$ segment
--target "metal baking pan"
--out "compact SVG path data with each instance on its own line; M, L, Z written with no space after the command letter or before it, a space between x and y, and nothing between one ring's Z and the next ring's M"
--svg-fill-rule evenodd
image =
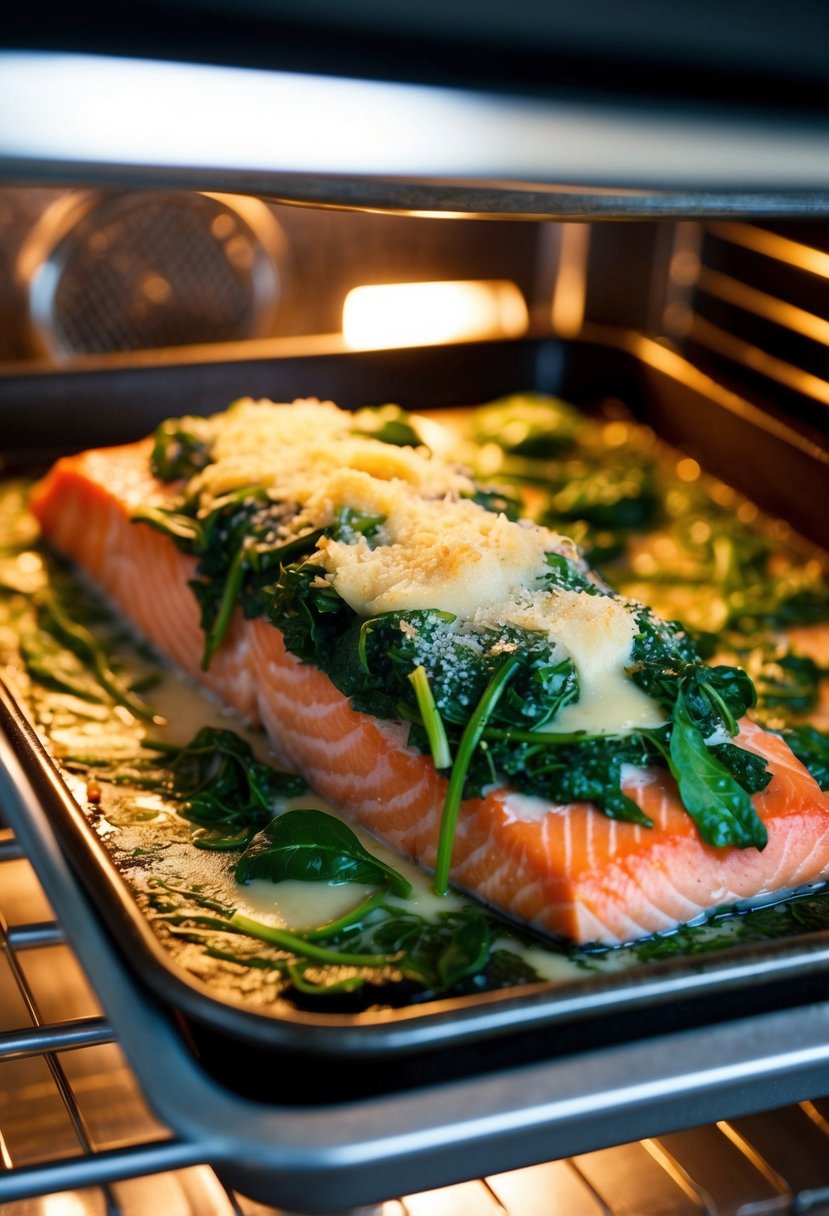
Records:
M697 958L652 963L620 974L592 976L560 986L547 983L395 1009L370 1009L356 1014L307 1012L280 1006L272 1014L241 1008L172 964L99 839L10 697L0 697L0 724L114 943L142 983L173 1013L182 1035L200 1061L222 1084L250 1097L265 1099L277 1078L282 1103L344 1102L467 1076L524 1062L561 1059L590 1049L597 1039L608 1045L808 1004L829 996L829 931L743 946ZM44 432L63 450L135 438L171 412L218 409L243 393L281 398L314 394L351 406L395 400L412 409L483 401L510 390L549 390L591 406L611 394L741 490L770 489L767 506L819 540L825 523L810 509L826 476L827 453L812 440L718 388L663 347L632 337L612 343L568 344L545 340L347 355L339 352L278 358L232 358L208 364L180 355L175 361L125 360L61 373L26 371L0 384L0 415L16 442L8 446L9 460L31 454Z

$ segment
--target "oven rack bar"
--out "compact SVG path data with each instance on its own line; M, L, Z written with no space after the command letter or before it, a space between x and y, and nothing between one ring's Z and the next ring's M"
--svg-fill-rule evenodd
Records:
M204 1163L204 1153L198 1146L168 1136L114 1149L95 1149L94 1137L63 1064L62 1052L113 1043L116 1038L106 1017L91 1016L65 1021L50 1021L44 1018L25 970L25 952L64 943L65 936L57 921L51 920L8 926L0 907L0 954L4 957L31 1025L0 1033L0 1062L39 1056L45 1060L57 1092L75 1135L80 1154L50 1158L33 1164L16 1164L0 1127L0 1205L32 1197L93 1186L105 1187L110 1183ZM0 844L0 871L4 862L21 860L25 854L7 829ZM108 1211L115 1213L119 1209L105 1190Z
M672 1216L825 1216L829 1209L829 1104L806 1103L776 1112L643 1141L387 1201L372 1211L375 1216L525 1216L530 1213L568 1210L568 1216L625 1216L635 1209L640 1216L669 1210ZM52 1158L33 1164L14 1164L0 1128L0 1211L19 1200L93 1187L102 1188L107 1216L128 1216L116 1193L118 1183L203 1163L206 1154L196 1145L173 1138L156 1138L116 1149L96 1149L81 1136L82 1155ZM24 971L28 953L66 941L56 920L43 920L0 928L0 955L8 960L34 1022L30 1028L0 1034L0 1063L30 1055L52 1055L114 1042L115 1034L106 1018L92 1015L61 1023L42 1018ZM265 1209L223 1189L210 1216L264 1216ZM23 858L6 831L0 860L0 892L3 888L4 862ZM75 1123L84 1124L78 1098L69 1083L61 1093Z

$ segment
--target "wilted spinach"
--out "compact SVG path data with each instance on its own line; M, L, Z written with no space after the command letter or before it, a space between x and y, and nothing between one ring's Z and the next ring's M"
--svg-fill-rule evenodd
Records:
M67 757L67 767L91 769L111 782L155 791L176 804L178 813L194 825L192 840L197 847L215 850L243 849L256 832L270 821L283 801L307 791L307 785L303 778L274 768L257 760L249 743L233 731L203 726L190 742L182 746L151 739L144 740L144 753L129 763L93 757Z
M481 992L540 980L533 966L506 945L502 924L481 909L470 906L428 917L388 900L385 889L363 901L335 921L308 929L283 929L257 921L195 889L185 889L158 880L151 902L158 922L166 925L170 933L199 943L209 956L250 968L276 970L299 991L318 996L344 991L354 991L368 984L407 981L415 987L407 989L408 1000L426 999L451 993ZM343 969L352 969L357 973L343 976ZM262 945L245 945L245 939Z
M199 416L184 416L163 421L156 429L151 457L151 468L154 476L165 483L190 478L207 466L211 459L212 431L209 420Z
M396 403L373 407L366 407L357 411L353 417L352 434L363 435L394 446L423 446L423 441L418 432L416 421Z
M395 895L405 898L411 895L412 885L395 870L368 852L355 834L343 821L318 809L298 809L285 812L272 820L248 845L235 867L235 876L238 882L247 883L254 879L265 879L272 882L291 880L327 882L331 884L354 883L385 886Z

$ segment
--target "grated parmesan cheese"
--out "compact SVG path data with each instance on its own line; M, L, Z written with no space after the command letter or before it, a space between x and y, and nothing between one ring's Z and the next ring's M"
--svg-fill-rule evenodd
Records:
M353 416L330 402L303 399L290 405L244 399L234 404L227 412L211 418L213 430L213 461L193 480L191 487L205 510L219 497L244 486L257 485L272 491L274 497L304 506L313 497L316 501L325 497L325 484L344 470L356 471L382 482L398 481L426 497L474 492L470 477L450 464L434 458L426 448L398 448L366 436L352 435ZM332 521L328 518L319 520L322 526Z

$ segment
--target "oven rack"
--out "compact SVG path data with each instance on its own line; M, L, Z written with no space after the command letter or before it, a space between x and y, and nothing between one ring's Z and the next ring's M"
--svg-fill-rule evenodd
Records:
M538 1216L567 1212L569 1216L625 1216L667 1212L674 1216L778 1216L829 1213L829 1102L817 1101L641 1142L637 1142L383 1202L374 1211L375 1216ZM93 1011L61 1021L45 1016L26 969L32 953L66 945L66 935L56 919L6 923L7 908L0 897L0 951L19 994L29 1025L0 1032L0 1063L37 1057L44 1061L81 1153L55 1156L31 1166L15 1164L0 1116L0 1212L14 1216L18 1199L86 1189L96 1185L98 1206L79 1206L71 1211L102 1211L108 1216L132 1216L130 1192L116 1185L126 1180L174 1171L185 1183L183 1193L200 1216L267 1216L265 1207L223 1188L209 1169L186 1168L207 1161L205 1148L176 1139L161 1127L134 1144L101 1149L64 1063L65 1054L114 1044L116 1035L106 1018ZM11 830L0 827L0 892L8 891L12 863L25 863L25 854Z
M45 1064L80 1151L79 1155L47 1157L34 1164L16 1164L8 1139L0 1123L0 1211L4 1201L109 1183L122 1179L174 1170L204 1162L204 1153L196 1145L184 1143L164 1131L139 1142L102 1150L95 1149L95 1136L64 1065L63 1053L114 1044L115 1035L107 1019L96 1012L63 1020L44 1017L35 991L28 977L26 964L31 952L66 945L66 935L56 919L44 919L28 923L8 924L0 901L0 953L6 960L7 978L12 981L28 1024L0 1031L0 1063L40 1057ZM23 861L26 855L10 829L0 827L0 892L10 863ZM11 1004L8 991L4 999Z

